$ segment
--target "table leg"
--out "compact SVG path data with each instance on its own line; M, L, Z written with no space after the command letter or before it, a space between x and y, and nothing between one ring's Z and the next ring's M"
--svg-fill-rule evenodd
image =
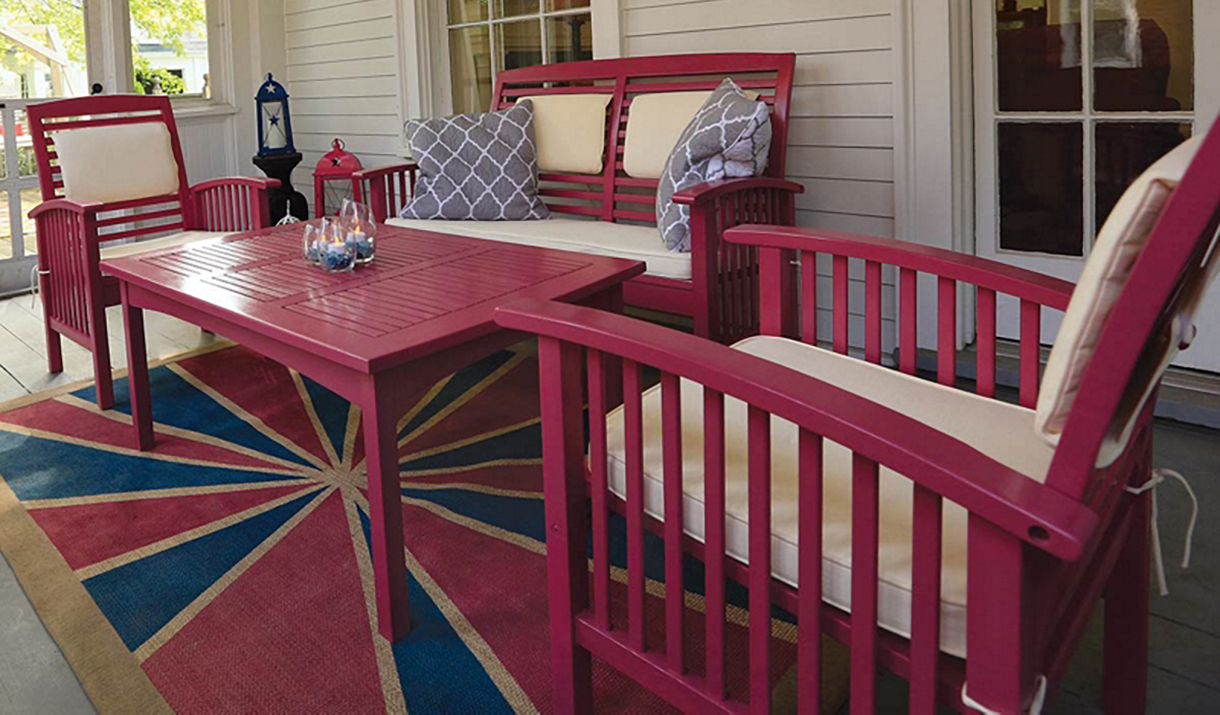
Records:
M606 396L606 406L608 410L622 404L622 361L616 356L606 355L604 365ZM622 314L624 310L622 284L616 284L593 297L587 304L591 307L618 314Z
M363 409L363 424L365 436L372 553L376 597L378 630L387 640L394 642L406 636L410 630L404 548L397 440L397 413L389 398L371 382Z
M149 387L149 376L147 360L143 314L142 309L131 305L128 293L128 284L124 282L121 286L122 307L126 334L129 391L137 450L148 451L153 447L154 436Z

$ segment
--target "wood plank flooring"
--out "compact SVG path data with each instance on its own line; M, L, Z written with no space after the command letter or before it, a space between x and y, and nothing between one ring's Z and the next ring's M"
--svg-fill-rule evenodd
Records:
M0 402L57 386L94 378L91 353L69 340L63 338L64 371L58 375L48 374L41 302L27 295L0 300ZM216 338L203 332L197 327L162 314L147 311L145 320L148 357L152 359L167 357L213 342ZM113 369L126 368L126 352L123 322L119 306L106 310Z

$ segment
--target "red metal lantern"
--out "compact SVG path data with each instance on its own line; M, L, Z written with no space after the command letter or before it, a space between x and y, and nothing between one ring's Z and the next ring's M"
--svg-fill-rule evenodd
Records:
M356 156L345 150L343 141L336 137L332 144L332 150L324 155L317 164L313 175L315 184L315 217L337 214L342 204L342 199L351 197L351 178L354 173L362 169L361 163Z

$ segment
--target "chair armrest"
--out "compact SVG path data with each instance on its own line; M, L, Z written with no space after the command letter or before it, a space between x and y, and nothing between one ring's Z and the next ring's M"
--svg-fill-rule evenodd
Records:
M1081 557L1099 519L1089 507L996 461L968 445L903 414L805 374L707 340L604 311L553 302L526 301L497 309L494 320L503 327L545 336L627 358L687 378L776 415L896 471L1018 538L1069 562Z
M269 200L269 192L280 186L281 182L277 179L265 177L226 177L203 182L190 187L193 215L188 226L195 229L218 231L245 231L269 227L271 223ZM234 200L245 205L245 210L231 204ZM236 188L236 192L227 190Z
M726 231L722 236L726 242L757 247L796 250L862 259L924 272L976 285L983 288L1007 294L1058 310L1066 310L1075 286L1070 282L996 261L948 250L898 240L823 230L765 225L742 225Z
M690 205L706 202L729 194L752 189L762 189L782 191L792 194L802 194L806 190L802 184L772 177L755 177L724 179L695 185L675 193L673 199L677 204Z
M45 214L57 211L67 211L84 216L90 215L95 216L105 209L105 204L98 202L78 202L64 197L43 202L30 210L28 214L30 218L36 219Z
M412 162L405 162L403 163L390 165L360 170L352 175L353 180L367 180L377 177L382 177L404 172L412 174L418 171L418 165Z
M190 189L192 193L206 192L211 189L223 186L240 186L258 190L267 190L278 188L281 183L278 179L263 177L239 177L226 177L206 181L193 185Z
M368 205L376 222L383 222L394 214L412 198L414 192L418 167L415 163L409 162L361 170L353 174L351 181L354 200Z

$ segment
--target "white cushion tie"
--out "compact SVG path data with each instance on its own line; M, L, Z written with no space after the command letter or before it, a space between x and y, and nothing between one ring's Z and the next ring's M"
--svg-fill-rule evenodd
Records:
M1152 491L1151 533L1153 558L1158 582L1159 592L1162 597L1168 595L1168 591L1158 524L1158 514L1155 488L1170 477L1181 483L1192 501L1192 511L1185 537L1182 569L1189 568L1194 530L1198 514L1198 501L1193 490L1183 475L1173 469L1154 469L1149 480L1139 487L1126 486L1125 490L1132 494L1138 495L1148 491Z
M1028 712L1031 715L1040 715L1042 709L1044 705L1048 685L1048 681L1045 675L1038 675L1038 681L1037 690ZM967 684L963 683L961 694L961 698L964 705L986 715L1003 715L998 711L992 710L970 698L967 693Z

